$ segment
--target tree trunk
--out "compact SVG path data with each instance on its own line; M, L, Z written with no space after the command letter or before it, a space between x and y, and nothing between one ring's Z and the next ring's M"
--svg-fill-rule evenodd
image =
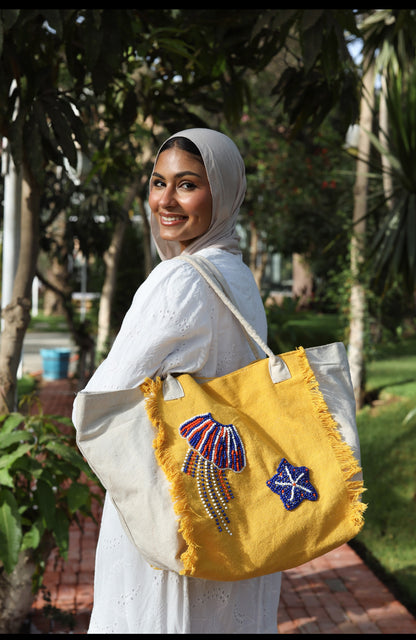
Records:
M380 103L379 110L379 122L380 128L379 139L382 146L388 151L389 146L388 137L389 122L388 124L387 93L387 85L386 72L384 69L381 79ZM390 161L387 154L383 153L381 155L383 187L387 207L391 210L393 209L393 204L392 200L393 192L393 179Z
M32 587L33 577L41 565L45 566L50 553L56 546L52 532L45 532L43 536L39 547L36 551L29 549L20 552L18 562L12 572L8 574L0 562L0 634L10 633L14 634L19 633L25 620L28 616L32 607L34 596Z
M124 235L128 222L127 214L117 221L111 242L103 257L105 265L105 278L101 293L98 318L97 344L96 349L98 359L102 360L105 356L108 350L109 346L112 300L114 296L117 274L117 268L119 261Z
M365 324L365 289L360 279L360 268L362 263L365 244L365 239L367 204L368 172L368 162L370 150L370 139L368 133L372 128L372 119L374 99L374 84L375 66L373 62L368 66L365 60L364 65L365 73L363 79L363 91L360 110L360 131L356 169L356 178L354 190L353 231L351 243L351 262L352 284L350 302L350 328L348 356L357 410L362 406L364 379L364 346Z
M33 601L34 596L32 590L32 578L36 569L36 564L33 558L33 554L28 550L20 554L18 563L10 575L1 566L0 573L0 634L18 634L24 622L30 611Z
M60 258L53 256L50 267L47 273L47 280L57 289L68 295L71 291L69 284L68 261L67 250L65 246L66 218L66 214L63 210L56 217L48 229L48 234L52 239L57 248L57 252ZM53 289L47 287L44 297L44 306L43 311L46 316L61 315L65 313L62 297L56 293Z
M146 279L152 270L153 266L153 261L151 249L151 243L152 239L151 234L150 224L147 217L146 212L145 206L142 198L139 198L139 205L142 222L143 240L143 248L145 263L145 273Z
M313 293L313 278L312 273L308 264L303 255L293 254L292 258L293 272L293 279L292 292L294 297L298 299L297 309L307 308L312 301Z
M249 260L249 265L252 272L258 288L261 290L261 284L268 257L267 253L260 250L261 243L255 223L251 220L250 225L250 237Z
M0 347L0 414L15 410L16 386L17 372L20 361L25 333L30 321L31 299L31 292L39 248L39 217L40 191L39 187L30 176L24 166L23 170L20 248L17 269L10 303L3 310L4 327Z
M101 361L108 351L109 347L112 303L115 291L118 265L120 258L124 235L129 222L128 213L137 194L140 179L136 179L132 185L125 199L123 207L124 213L123 217L117 221L111 242L103 257L106 269L104 282L101 293L98 318L98 326L96 351L98 359Z

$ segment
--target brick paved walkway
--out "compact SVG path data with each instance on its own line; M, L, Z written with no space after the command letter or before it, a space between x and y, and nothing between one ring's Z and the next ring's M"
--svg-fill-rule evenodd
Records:
M318 633L323 634L342 633L365 634L416 634L416 620L366 566L355 552L346 544L322 557L284 573L278 615L278 631L284 634ZM31 617L30 633L86 633L93 599L93 580L95 547L98 534L98 525L89 519L85 524L82 532L75 526L71 529L68 561L64 562L53 553L49 559L44 581L51 601L45 602L41 592L34 600ZM45 413L71 415L74 389L69 380L44 383L41 388L41 398ZM49 616L45 604L55 607L59 615ZM98 509L95 517L99 520L100 514Z

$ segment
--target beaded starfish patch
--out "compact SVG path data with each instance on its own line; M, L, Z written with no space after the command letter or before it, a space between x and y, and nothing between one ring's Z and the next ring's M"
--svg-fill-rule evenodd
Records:
M232 535L228 525L230 521L226 512L228 502L234 497L225 473L228 469L237 472L242 471L246 464L244 445L235 426L231 424L225 425L215 420L210 413L195 416L182 424L179 428L180 433L188 442L190 448L187 453L181 471L192 477L196 478L200 499L209 515L215 522L219 531L225 531Z
M270 479L266 483L273 492L279 495L286 509L290 511L294 509L304 500L316 501L318 497L317 491L309 481L309 469L303 466L299 467L293 466L283 457L278 467L275 475Z

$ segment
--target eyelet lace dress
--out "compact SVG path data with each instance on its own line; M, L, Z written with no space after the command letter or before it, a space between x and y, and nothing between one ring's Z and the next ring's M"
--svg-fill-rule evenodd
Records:
M96 556L93 610L88 633L257 633L277 633L277 610L279 601L281 577L280 573L236 582L220 582L182 576L170 571L154 569L142 557L125 533L111 499L106 495ZM179 260L172 259L161 262L137 291L108 357L98 368L86 387L89 392L135 387L147 377L164 376L168 373L190 373L203 377L224 375L251 362L253 355L247 340L237 322L191 265ZM241 312L265 340L267 332L265 314L259 293L250 271L239 256L217 249L204 249L199 253L212 261L226 279Z

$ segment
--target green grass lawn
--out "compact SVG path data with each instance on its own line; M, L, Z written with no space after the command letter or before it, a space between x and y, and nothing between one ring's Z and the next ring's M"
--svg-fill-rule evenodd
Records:
M411 413L416 407L416 339L408 339L397 345L378 349L378 358L367 364L367 379L366 388L371 391L372 403L366 406L358 413L357 421L360 438L364 479L367 490L364 495L364 501L369 505L365 514L365 526L356 539L357 548L367 562L377 571L385 572L384 577L406 606L416 612L416 415Z

